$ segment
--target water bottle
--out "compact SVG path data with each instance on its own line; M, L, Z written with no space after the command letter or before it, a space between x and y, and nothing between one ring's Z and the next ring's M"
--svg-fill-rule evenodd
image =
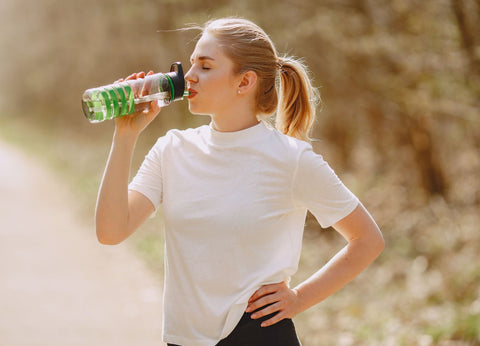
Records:
M165 106L176 100L182 100L186 93L184 76L182 66L180 62L176 62L171 65L171 69L169 73L158 73L147 76L144 78L133 80L129 80L86 90L83 95L82 100L82 105L83 111L86 117L90 122L95 123L114 118L130 114L137 110L142 108L140 104L146 103L157 100L161 106Z

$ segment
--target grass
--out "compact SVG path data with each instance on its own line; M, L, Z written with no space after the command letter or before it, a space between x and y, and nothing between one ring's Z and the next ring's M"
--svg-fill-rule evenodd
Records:
M480 233L477 228L480 223L480 206L473 200L467 203L459 199L447 201L439 197L423 200L412 198L405 189L394 183L402 180L388 175L400 172L388 173L371 186L363 186L361 198L378 222L386 239L387 247L378 260L349 285L325 301L296 318L297 329L304 345L308 346L327 345L480 345ZM100 125L78 132L67 132L19 119L0 118L0 136L45 163L70 186L72 194L78 199L80 217L92 217L98 186L108 153L111 137L109 125ZM306 278L318 269L346 243L334 230L321 230L313 218L308 217L299 272L293 279L293 284ZM160 214L149 220L127 241L132 247L159 276L163 271L163 237ZM466 170L472 176L459 176L455 181L457 191L471 191L480 188L476 170ZM139 143L135 165L139 164L150 143Z
M480 339L480 314L471 314L467 313L457 316L456 316L445 325L432 326L426 327L426 333L432 337L433 342L439 342L443 340L453 340L469 342L472 344L478 343Z

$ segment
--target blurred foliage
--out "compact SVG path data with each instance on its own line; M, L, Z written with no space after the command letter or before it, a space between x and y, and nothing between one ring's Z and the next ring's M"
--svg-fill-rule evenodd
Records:
M198 32L178 30L190 23L203 24L207 19L232 15L246 17L261 25L276 43L278 51L305 58L325 102L313 132L315 149L323 154L351 189L363 200L383 230L387 241L387 249L376 264L352 286L299 317L304 345L416 344L427 345L451 341L480 345L480 267L479 260L480 182L478 176L480 169L480 0L279 0L275 1L259 0L175 0L102 0L3 0L0 4L1 31L0 80L0 127L12 122L26 123L47 135L61 162L80 160L71 166L83 173L96 170L95 179L99 179L111 137L112 123L91 125L84 119L80 105L81 94L87 88L106 84L130 73L143 70L167 71L172 61L182 61L186 68ZM156 138L172 127L185 128L208 122L208 118L188 114L185 102L178 102L165 109L144 134L135 161L137 165ZM319 226L309 217L300 278L307 275L330 257L344 242L333 232L318 232ZM139 240L139 246L149 252L161 251L147 241ZM86 157L95 151L93 163ZM90 169L85 169L85 162L94 166Z

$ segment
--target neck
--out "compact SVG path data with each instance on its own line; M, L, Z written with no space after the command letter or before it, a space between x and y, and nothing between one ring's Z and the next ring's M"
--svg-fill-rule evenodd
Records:
M222 118L220 121L220 119L216 119L212 115L212 125L214 129L220 132L234 132L243 130L259 124L260 121L255 117L254 119L249 119L249 121L236 121L236 119L233 119L233 121L228 121Z
M240 109L236 109L224 114L215 114L211 115L212 121L212 125L215 130L222 132L231 132L240 131L256 125L260 122L257 118L255 111L246 110L242 112Z

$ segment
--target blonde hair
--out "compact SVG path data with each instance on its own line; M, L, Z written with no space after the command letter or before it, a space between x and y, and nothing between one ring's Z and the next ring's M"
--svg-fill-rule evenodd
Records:
M209 33L215 37L226 55L233 61L236 73L243 73L247 71L254 71L257 75L257 92L256 97L257 113L264 118L276 113L276 128L284 134L303 140L309 141L308 134L314 122L317 104L320 99L317 90L312 86L306 66L299 60L293 57L279 57L273 43L269 37L259 26L248 20L239 18L225 18L208 21L204 26L203 33Z

